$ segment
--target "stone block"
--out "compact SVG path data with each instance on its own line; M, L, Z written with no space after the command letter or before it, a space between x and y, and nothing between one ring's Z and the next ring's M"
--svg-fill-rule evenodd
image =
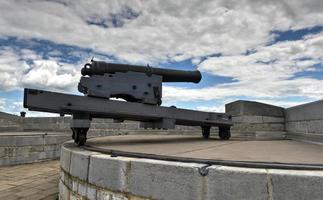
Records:
M74 193L70 192L69 200L82 200L82 197Z
M323 100L319 100L321 101L317 101L292 107L286 109L286 121L290 122L291 121L295 121L314 120L318 120L323 119Z
M322 118L322 120L311 120L306 122L307 126L307 132L309 133L322 134L323 136L323 120ZM322 117L323 118L323 115Z
M128 173L130 163L128 159L126 158L122 158L120 157L114 158L109 155L97 154L99 155L94 155L90 157L89 176L89 183L91 183L97 185L101 187L108 188L111 190L116 190L121 191L126 190L127 184L127 177L126 177Z
M285 129L285 128L284 124L280 123L268 123L250 124L240 123L236 123L231 129L232 131L241 132L247 132L264 131L284 131Z
M147 197L154 199L201 199L201 193L203 190L202 177L199 172L199 168L205 166L200 164L172 162L162 161L143 159L131 160L130 172L127 177L129 182L129 192L136 195Z
M287 122L286 125L286 130L287 132L298 133L306 133L308 132L307 128L307 124L306 121L294 121L292 122Z
M77 190L80 195L84 197L88 196L87 195L87 184L85 183L86 184L79 182L78 185L78 189Z
M263 123L285 123L285 118L283 117L274 117L266 116L262 116L263 120Z
M71 151L63 145L62 145L61 149L60 162L61 167L67 172L69 172L70 168L71 156Z
M268 200L267 185L267 177L265 169L252 169L231 167L219 166L212 166L209 168L209 172L207 176L207 182L208 188L204 188L207 192L207 199L219 199L223 200L240 199L255 199L259 200L264 199Z
M0 147L0 158L7 156L6 147Z
M247 115L266 116L280 117L284 117L284 108L267 104L261 103L260 102L248 101L239 100L225 105L225 109L227 114L229 114L233 116Z
M125 129L130 130L134 130L139 129L139 124L137 123L129 123L125 124Z
M286 132L280 131L256 131L255 134L255 138L260 140L263 139L268 140L266 139L275 140L281 140L286 138Z
M128 198L124 195L118 194L113 192L101 190L97 190L97 200L128 200Z
M64 185L64 184L60 179L59 184L59 193L60 199L64 200L68 200L70 195L69 193L70 193L68 188Z
M105 129L109 128L109 125L104 123L92 123L91 126L91 128L96 129Z
M263 123L263 116L249 116L246 115L242 116L238 116L232 117L232 119L233 123Z
M0 146L4 146L2 147L9 146L16 146L16 136L0 136Z
M53 144L57 144L57 137L59 136L55 135L45 135L44 138L44 144L48 145Z
M44 145L44 135L36 135L34 136L16 136L16 146L25 146L40 145Z
M96 188L92 187L93 186L88 185L87 189L86 193L87 191L86 195L87 199L92 200L97 200L96 196L97 198L97 192Z
M69 171L71 175L80 179L86 181L88 180L89 162L90 155L93 155L98 153L82 150L78 148L72 148L71 155L71 160L70 169Z
M289 132L296 133L296 129L297 131L296 126L297 122L286 122L285 124L285 128L287 132Z
M323 195L323 171L298 171L288 170L290 171L282 170L268 170L269 175L272 183L273 199L291 199L295 200L314 199L322 199Z
M64 173L61 169L59 172L59 180L63 181L64 183L65 177L65 171Z
M270 123L269 126L269 130L272 131L284 131L285 129L285 125L280 123Z
M78 191L78 181L74 180L72 180L72 187L70 188L73 192L77 193Z

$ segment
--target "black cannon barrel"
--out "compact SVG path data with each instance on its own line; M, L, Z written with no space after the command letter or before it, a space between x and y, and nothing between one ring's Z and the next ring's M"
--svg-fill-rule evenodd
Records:
M122 64L108 63L100 61L91 61L93 62L87 64L82 68L81 72L83 76L88 75L88 76L97 75L102 75L106 73L125 72L131 71L134 72L140 72L149 74L153 74L162 76L163 78L162 77L163 82L192 82L196 83L200 82L201 78L201 74L198 70L194 71L188 71L168 69L158 68L148 66L130 65L126 64Z

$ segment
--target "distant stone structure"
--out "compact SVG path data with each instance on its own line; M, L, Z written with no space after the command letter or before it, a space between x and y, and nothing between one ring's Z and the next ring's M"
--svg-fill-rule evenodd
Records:
M323 143L323 100L314 102L285 109L280 107L262 103L250 101L236 101L226 105L226 113L231 114L234 124L232 128L232 136L235 137L253 139L282 139L286 138L321 143ZM35 162L50 159L57 159L59 156L60 144L71 139L70 123L71 117L27 117L22 117L6 113L0 112L0 165L9 165ZM110 119L93 119L89 133L89 137L103 136L121 134L200 134L200 129L196 127L177 126L174 130L149 130L140 129L138 122L127 121L120 123L115 123ZM211 130L211 136L217 132L217 130Z
M268 138L273 139L281 139L285 138L285 119L284 117L285 109L280 107L262 103L250 101L243 101L239 100L225 105L226 112L231 115L235 126L232 127L232 132L237 136L251 138L260 139L264 139Z
M226 105L226 112L232 115L232 117L234 124L232 131L234 135L252 138L261 139L265 138L278 139L286 138L290 139L294 139L311 142L323 143L323 100L313 102L285 109L280 107L262 103L250 101L237 101L227 104Z
M287 133L288 138L308 141L315 142L323 143L323 100L319 100L321 101L317 101L289 108L285 109L285 129Z

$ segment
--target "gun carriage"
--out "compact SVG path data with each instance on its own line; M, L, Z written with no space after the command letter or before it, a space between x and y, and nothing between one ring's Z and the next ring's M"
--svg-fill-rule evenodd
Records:
M111 118L118 122L122 122L126 120L140 121L140 128L165 129L174 129L175 125L200 126L202 130L202 134L204 138L209 138L210 134L210 130L212 126L219 127L219 135L220 139L226 140L230 138L230 128L232 125L231 117L224 113L204 112L177 108L173 106L169 107L161 106L162 102L162 82L190 82L197 83L202 79L200 71L187 71L157 68L146 66L108 63L99 61L92 61L86 64L81 71L82 76L78 85L78 90L85 95L81 96L25 88L24 93L24 107L30 110L72 115L71 128L73 133L72 137L77 144L81 146L85 144L88 131L90 127L92 118ZM126 101L120 101L112 98L120 98Z

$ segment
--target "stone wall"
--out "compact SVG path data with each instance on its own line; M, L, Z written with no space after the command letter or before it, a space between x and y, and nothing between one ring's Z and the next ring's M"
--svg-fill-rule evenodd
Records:
M0 134L0 166L7 165L12 165L28 163L38 162L46 160L50 160L59 158L60 154L60 145L64 142L70 139L70 135L65 134L61 133L55 133L33 132L26 132L22 133L18 132L11 132L13 133Z
M89 136L109 135L122 134L130 134L143 133L147 134L150 133L154 134L158 133L163 134L171 134L175 133L188 134L199 132L201 132L200 127L176 126L175 130L159 130L145 129L139 128L139 122L131 121L125 121L121 123L114 122L112 119L100 119L96 118L91 120L91 127L89 131ZM24 131L45 131L66 132L70 132L70 125L71 117L32 117L30 118L24 118L22 125Z
M285 117L286 123L286 130L288 133L288 137L293 139L306 140L323 143L323 100L319 100L321 101L317 101L289 108L287 108L285 112L286 118Z
M250 101L244 101L240 100L225 105L226 113L232 115L232 118L234 125L231 130L233 136L239 137L246 137L260 139L264 139L268 138L273 139L282 139L285 135L285 131L284 108L262 103Z
M8 114L9 113L0 112L0 132L11 131L22 131L22 118L16 115Z

